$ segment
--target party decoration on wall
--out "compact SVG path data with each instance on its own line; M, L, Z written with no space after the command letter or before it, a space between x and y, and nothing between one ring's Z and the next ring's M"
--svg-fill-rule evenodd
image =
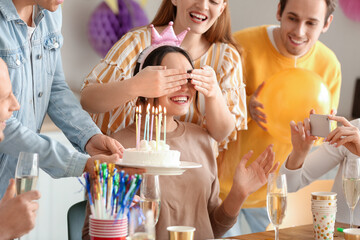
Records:
M343 11L347 17L355 21L356 21L360 22L360 0L339 0L339 3Z
M114 14L118 14L119 12L117 0L105 0L105 1L108 5Z
M296 68L292 68L279 72L266 81L264 86L259 95L259 100L264 106L264 112L267 117L267 122L266 126L270 134L277 139L286 143L290 143L291 139L290 128L290 121L294 120L295 122L302 121L309 116L310 109L314 109L319 114L330 114L331 104L331 96L327 87L323 82L321 77L317 74L308 70Z
M136 1L132 0L106 0L106 2L103 2L95 9L90 18L88 26L88 34L90 43L97 53L103 58L113 45L126 33L133 28L146 25L148 24L148 20L146 15L142 8ZM113 8L108 5L115 1L117 4L118 13L116 14Z

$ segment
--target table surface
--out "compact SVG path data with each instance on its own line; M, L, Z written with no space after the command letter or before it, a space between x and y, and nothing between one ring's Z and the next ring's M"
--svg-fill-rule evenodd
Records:
M312 240L314 239L313 230L313 225L311 224L309 225L305 225L288 228L280 229L279 234L279 236L280 240ZM268 231L238 236L230 238L229 239L253 240L273 240L275 235L273 229L272 231ZM335 240L343 240L344 236L342 232L339 232L335 229L338 227L345 228L349 228L349 224L337 223L335 224L334 239Z

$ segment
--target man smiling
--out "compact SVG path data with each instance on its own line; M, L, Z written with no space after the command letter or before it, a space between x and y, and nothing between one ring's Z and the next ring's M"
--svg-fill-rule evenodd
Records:
M284 143L270 135L266 128L266 115L262 112L263 105L257 98L263 87L262 83L277 73L287 69L296 67L310 70L320 75L324 83L328 88L331 94L332 102L330 108L336 111L339 99L341 80L341 73L340 64L333 52L317 39L328 30L333 19L333 12L335 8L335 0L280 0L277 11L276 17L281 26L261 26L245 29L235 33L234 36L239 44L244 48L244 80L246 84L247 104L249 113L248 130L238 132L238 141L230 143L227 151L220 156L221 162L219 177L221 188L221 197L223 198L228 194L233 176L234 168L243 154L251 150L257 155L264 150L267 145L273 143L277 161L284 162L291 149L291 142ZM253 232L264 231L269 222L266 211L266 186L249 196L240 215L244 214ZM237 231L234 235L242 233Z

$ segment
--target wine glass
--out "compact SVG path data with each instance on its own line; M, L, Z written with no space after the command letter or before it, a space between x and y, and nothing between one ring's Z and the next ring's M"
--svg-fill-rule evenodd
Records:
M138 204L137 204L130 209L129 233L129 239L132 240L155 240L155 227L154 220L153 211L149 210L145 213L144 214L141 208L140 208Z
M144 174L142 182L140 188L140 206L141 208L143 213L146 214L149 210L153 212L154 221L153 222L155 226L157 222L159 217L160 209L160 191L159 180L159 176L157 175Z
M37 153L20 152L19 155L15 173L16 189L17 195L33 190L36 188L38 178L39 170L39 158ZM17 239L20 240L20 237Z
M280 175L277 173L270 173L268 177L267 190L267 211L269 219L274 226L275 234L275 240L279 240L279 227L282 221L285 216L286 207L287 203L287 186L286 177L284 174Z
M360 193L360 158L356 157L352 158L346 157L345 160L343 167L342 176L343 189L344 193L350 212L350 228L353 228L353 215L355 207L357 204L359 199Z
M21 194L28 191L34 190L36 187L39 171L39 158L37 153L20 152L18 159L18 160L15 173L16 187L17 195Z

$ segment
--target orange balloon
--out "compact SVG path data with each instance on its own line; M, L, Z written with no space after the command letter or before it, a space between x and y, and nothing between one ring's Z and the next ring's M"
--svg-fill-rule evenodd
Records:
M319 75L306 69L292 68L280 72L274 75L266 81L264 86L259 95L258 99L264 106L263 112L266 114L267 120L266 126L270 134L277 139L286 143L291 143L290 122L292 119L296 122L301 121L309 117L309 113L311 109L315 110L317 114L330 114L331 104L331 94Z

